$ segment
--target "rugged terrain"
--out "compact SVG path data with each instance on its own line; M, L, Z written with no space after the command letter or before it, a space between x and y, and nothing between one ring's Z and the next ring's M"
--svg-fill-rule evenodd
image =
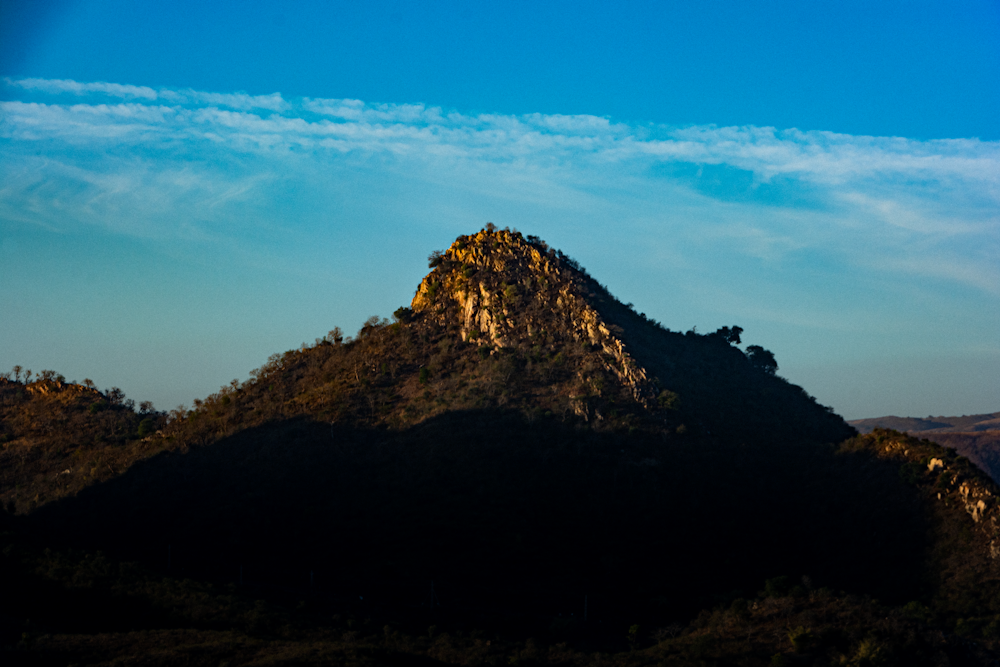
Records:
M125 662L219 664L439 662L469 664L990 664L1000 623L995 485L967 459L932 442L881 429L863 436L778 374L774 355L756 344L740 350L742 329L734 325L706 335L671 331L620 302L571 260L535 238L489 227L430 257L431 268L411 303L388 320L372 317L353 339L336 328L313 345L273 356L251 378L168 415L134 407L120 392L67 383L54 372L35 382L16 374L0 382L4 525L2 622L6 655L41 664Z

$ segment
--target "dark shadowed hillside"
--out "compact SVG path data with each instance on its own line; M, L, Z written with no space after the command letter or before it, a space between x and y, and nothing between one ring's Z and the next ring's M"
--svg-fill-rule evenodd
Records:
M205 577L234 580L240 567L256 581L289 586L302 585L311 571L325 590L354 592L393 604L418 603L432 579L451 605L548 614L579 612L587 594L592 618L627 620L632 614L668 623L685 618L715 596L756 588L762 575L807 574L828 585L869 591L903 603L920 583L919 567L908 558L925 547L918 506L897 483L896 470L823 449L771 442L764 452L699 439L670 445L651 433L603 433L553 420L534 422L504 411L460 411L438 416L406 429L387 431L334 426L301 418L271 423L184 453L166 453L133 466L127 474L34 513L34 524L66 545L108 550L122 557L163 565L170 544L174 565ZM838 491L849 484L856 489L848 503Z

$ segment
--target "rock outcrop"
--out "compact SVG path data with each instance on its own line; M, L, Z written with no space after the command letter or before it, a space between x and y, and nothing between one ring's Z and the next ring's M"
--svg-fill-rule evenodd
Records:
M903 460L920 472L912 477L911 481L927 488L929 496L945 506L959 507L966 512L976 526L975 531L983 542L984 549L993 561L1000 557L1000 511L996 499L998 490L996 484L974 466L966 457L957 455L955 450L940 447L927 440L919 440L895 431L883 431L877 428L873 433L862 438L883 438L877 452L880 457Z
M616 327L605 321L586 298L597 289L604 290L566 257L549 249L540 241L506 230L484 230L476 234L460 237L443 253L436 258L434 270L423 279L411 304L413 311L430 315L442 324L458 323L463 340L492 348L530 348L554 337L569 338L590 347L600 355L605 370L630 391L634 399L647 407L652 407L659 389L615 332Z

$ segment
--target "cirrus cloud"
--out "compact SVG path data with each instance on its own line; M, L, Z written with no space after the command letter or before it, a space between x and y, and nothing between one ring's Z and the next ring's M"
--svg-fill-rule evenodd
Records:
M622 123L594 116L468 114L420 104L369 103L350 99L285 99L279 94L215 93L118 84L34 79L5 79L5 101L0 102L0 138L7 156L0 165L9 183L3 190L7 215L43 220L44 202L29 199L45 178L47 187L86 198L89 221L100 221L99 205L131 198L192 206L202 201L172 178L127 179L134 172L176 174L198 169L208 190L247 194L252 188L240 184L298 177L323 180L316 175L357 165L458 187L482 196L537 202L549 197L568 206L602 206L609 210L641 209L664 217L681 207L693 212L686 224L693 239L712 225L712 238L755 239L752 247L766 248L770 258L818 246L851 262L957 281L997 295L1000 291L996 262L1000 249L1000 143L966 139L923 141L761 127L672 127ZM48 164L32 178L13 178L18 156L46 154ZM878 252L892 252L893 262L877 262ZM127 181L135 191L105 185ZM731 222L718 222L718 210L726 210ZM113 228L127 234L128 226L119 220ZM135 228L149 229L138 217Z

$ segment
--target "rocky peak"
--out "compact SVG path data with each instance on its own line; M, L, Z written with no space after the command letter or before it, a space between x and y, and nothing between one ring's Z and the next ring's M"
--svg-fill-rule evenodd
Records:
M644 405L650 405L658 390L643 367L633 358L619 334L622 329L604 320L587 299L596 291L607 292L571 259L547 246L535 237L524 237L519 232L487 228L473 235L461 236L445 251L431 255L432 271L423 279L411 304L414 313L422 313L443 325L458 325L462 340L495 349L512 348L527 349L555 341L564 344L575 341L584 346L599 357L604 368L631 390L632 397Z
M431 272L422 280L410 307L422 322L447 330L464 342L480 346L480 354L514 352L525 360L541 355L571 357L575 379L563 387L575 413L588 421L621 407L620 398L636 402L646 414L655 413L657 422L684 433L693 427L700 433L746 440L794 437L819 442L835 442L855 434L841 418L819 404L801 388L777 376L773 355L759 346L749 346L746 353L739 349L741 328L724 327L715 333L674 332L618 300L573 260L534 237L490 226L475 234L459 237L447 250L430 255ZM770 364L757 363L755 350L770 358Z

